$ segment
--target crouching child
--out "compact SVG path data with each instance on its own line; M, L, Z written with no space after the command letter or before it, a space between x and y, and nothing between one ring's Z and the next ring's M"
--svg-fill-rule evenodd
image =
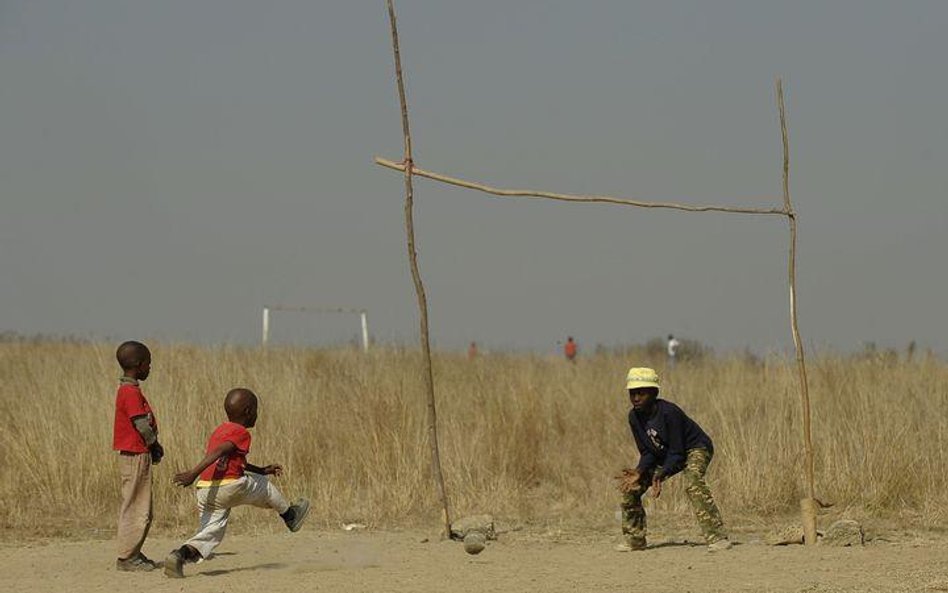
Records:
M641 499L649 489L654 497L660 496L664 482L679 472L683 474L686 492L703 535L710 551L726 550L732 546L720 513L704 477L714 452L712 441L700 426L673 403L659 398L659 377L652 368L631 368L627 376L626 385L632 407L628 415L629 426L640 456L636 469L627 469L619 476L622 495L622 531L626 541L620 545L619 550L644 550L646 546L646 515Z

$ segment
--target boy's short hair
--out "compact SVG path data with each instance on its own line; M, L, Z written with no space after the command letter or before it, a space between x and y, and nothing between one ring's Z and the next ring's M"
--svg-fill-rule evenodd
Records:
M150 351L146 345L136 341L125 341L116 349L116 358L118 363L123 370L128 370L136 368L142 364L146 359L150 357Z

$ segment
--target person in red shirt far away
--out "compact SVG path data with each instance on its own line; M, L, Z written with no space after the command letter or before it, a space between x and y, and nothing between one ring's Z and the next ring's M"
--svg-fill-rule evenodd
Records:
M578 349L577 344L572 336L568 336L566 343L564 345L564 354L567 360L571 362L575 362L576 357Z
M118 462L121 479L122 500L117 523L117 539L118 555L115 568L120 571L150 571L157 568L157 564L142 554L141 550L150 528L153 516L152 499L152 465L159 463L165 452L158 441L158 426L153 412L140 387L140 382L146 380L150 373L151 353L144 344L134 341L126 341L119 346L116 352L116 359L123 371L116 394L113 437L113 449L119 452Z
M196 534L168 555L164 563L165 575L172 578L182 578L184 564L207 559L223 539L231 509L240 505L249 505L276 510L291 532L299 531L311 505L307 499L301 497L291 505L266 476L281 476L283 468L276 464L260 467L247 462L252 437L247 429L255 426L258 410L258 398L250 389L236 388L228 392L225 398L224 407L228 420L217 427L209 438L205 457L191 470L178 473L172 478L175 484L186 488L197 480L197 503L200 514L200 528Z

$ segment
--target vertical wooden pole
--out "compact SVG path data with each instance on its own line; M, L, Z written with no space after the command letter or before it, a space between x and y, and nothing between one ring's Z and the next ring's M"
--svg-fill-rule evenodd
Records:
M815 544L817 539L814 464L814 454L812 442L810 405L804 351L797 320L796 271L797 221L791 200L789 189L789 143L784 94L782 79L777 77L776 90L783 146L783 196L790 232L790 243L788 269L789 280L791 329L795 348L802 408L802 418L805 455L806 497L800 501L805 543L809 545Z
M437 429L437 419L430 348L426 294L418 268L413 223L412 149L406 97L401 64L395 11L392 0L387 0L398 91L401 110L402 125L404 137L404 151L405 203L404 207L408 252L412 276L416 292L420 317L420 336L424 368L423 375L428 402L427 406L428 436L431 453L433 474L442 504L444 526L443 537L450 537L450 516L447 496L440 459Z
M368 352L369 346L369 342L367 320L367 311L365 310L360 311L362 339L363 352Z
M265 348L268 344L269 338L269 315L270 311L269 307L264 307L262 315L262 344Z

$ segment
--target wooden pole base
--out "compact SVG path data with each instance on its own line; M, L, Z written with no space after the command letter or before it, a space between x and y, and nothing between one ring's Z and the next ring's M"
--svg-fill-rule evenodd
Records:
M818 536L817 533L817 515L818 505L815 499L811 498L802 498L800 502L801 515L804 532L804 541L805 545L816 545Z

